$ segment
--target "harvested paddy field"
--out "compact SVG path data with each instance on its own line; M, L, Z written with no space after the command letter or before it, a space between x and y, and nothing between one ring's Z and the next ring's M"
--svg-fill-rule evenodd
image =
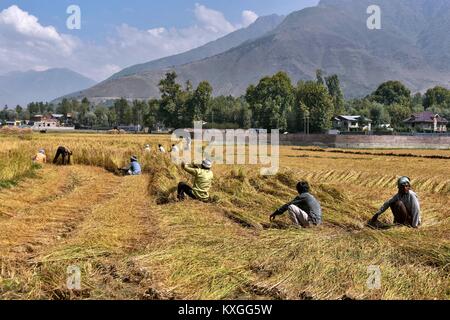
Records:
M214 167L213 203L174 201L178 181L190 181L190 177L171 161L168 155L155 153L157 144L172 145L168 136L49 134L50 135L0 136L0 299L340 299L345 296L357 299L450 299L450 171L448 150L323 150L285 146L280 147L280 170L276 176L260 176L258 166L218 165ZM375 230L367 227L367 222L384 202L396 193L396 179L404 175L411 177L413 190L420 196L423 225L418 229L398 227ZM296 183L303 179L310 183L313 193L322 204L324 223L317 228L303 229L292 227L285 216L270 224L268 215L294 197ZM42 147L51 158L59 145L67 145L74 153L72 166L31 165L30 157ZM122 177L115 174L117 168L126 165L130 155L139 156L144 175L134 177ZM66 284L70 265L81 270L81 290L69 290ZM367 284L369 266L377 266L381 271L381 289L370 289ZM386 212L380 220L387 224L392 223L392 213ZM144 154L143 145L152 144L153 154Z

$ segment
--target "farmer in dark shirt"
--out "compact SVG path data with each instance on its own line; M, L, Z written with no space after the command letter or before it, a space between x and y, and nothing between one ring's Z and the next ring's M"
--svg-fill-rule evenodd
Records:
M289 216L293 223L300 226L304 227L308 227L311 225L320 225L322 222L322 212L320 204L314 196L309 193L309 185L306 181L302 181L297 184L297 190L299 194L294 200L286 204L277 210L269 217L272 222L275 218L275 217L282 214L287 211L289 212Z
M55 156L53 162L55 165L58 161L58 159L61 155L62 159L62 165L70 165L70 159L72 155L72 151L66 147L64 146L59 146L58 148Z

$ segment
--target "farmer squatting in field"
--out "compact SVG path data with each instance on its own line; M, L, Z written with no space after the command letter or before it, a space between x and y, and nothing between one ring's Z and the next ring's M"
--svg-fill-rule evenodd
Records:
M32 161L35 163L43 164L47 162L47 158L44 149L40 149L36 155L34 157L33 155Z
M137 156L132 156L130 159L130 163L128 167L124 168L123 170L127 175L131 175L135 176L137 175L141 175L142 172L140 162L139 164Z
M383 206L378 211L371 220L371 224L375 224L381 214L385 212L390 207L394 217L394 223L406 225L415 228L417 228L421 223L420 205L417 194L411 190L411 185L409 177L401 177L398 181L398 188L399 192L393 197L389 200L385 202Z
M183 162L181 165L183 169L194 177L194 183L192 188L184 182L180 182L178 186L178 199L181 201L185 199L185 194L187 194L190 198L202 201L208 201L210 198L209 193L212 183L214 175L211 169L212 167L212 162L208 160L203 160L201 167L199 168L189 165L187 165Z
M292 222L296 225L304 227L308 227L312 225L320 225L322 222L322 210L320 204L317 200L313 195L309 193L309 185L307 181L302 181L297 184L297 190L299 194L294 200L286 204L277 210L269 217L272 222L275 218L275 217L282 214L287 211L289 212L289 216Z

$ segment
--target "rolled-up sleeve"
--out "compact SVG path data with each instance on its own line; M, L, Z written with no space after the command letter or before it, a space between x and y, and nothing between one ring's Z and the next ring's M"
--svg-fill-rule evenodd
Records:
M190 174L194 176L198 175L197 174L197 170L193 168L188 165L185 165L183 169Z

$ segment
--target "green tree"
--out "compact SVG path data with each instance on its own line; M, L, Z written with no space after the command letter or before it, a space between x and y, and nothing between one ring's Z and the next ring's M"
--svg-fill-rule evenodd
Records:
M388 112L391 120L391 126L395 129L399 130L405 127L403 121L408 118L411 114L411 110L409 108L405 108L405 106L397 103L398 104L393 104L387 107Z
M323 71L321 69L317 69L316 72L316 79L318 84L325 85L325 82L323 76Z
M255 124L260 127L267 129L279 129L283 130L287 129L287 117L293 107L295 99L295 91L288 75L284 72L280 72L271 77L264 77L256 87L252 85L248 87L245 98L251 109Z
M80 111L84 111L87 112L91 110L91 104L89 100L87 99L89 98L84 97L81 102L80 109L81 107Z
M329 93L332 98L334 107L334 113L335 115L339 115L343 113L344 111L344 106L345 102L342 90L340 85L340 81L338 76L337 75L333 75L325 78L326 85L328 89Z
M96 105L94 112L96 116L96 122L95 124L102 127L107 126L109 125L108 116L108 108L104 106L100 105L98 105L97 107Z
M58 105L56 112L60 114L66 114L71 112L72 110L72 105L70 101L66 98L64 98ZM42 109L41 110L42 112Z
M157 117L159 112L160 104L159 100L155 99L151 99L147 104L148 108L144 116L144 125L149 128L152 129L155 127L158 121Z
M88 127L93 127L97 120L97 117L95 113L91 111L90 111L85 114L85 125L90 126Z
M238 102L240 106L239 111L239 116L238 121L239 127L244 129L248 129L251 127L252 123L252 113L249 106L247 102L240 100Z
M147 112L148 106L146 101L138 100L134 100L131 108L132 110L132 120L134 125L138 125L142 128L144 125L144 117Z
M17 105L15 109L16 112L19 119L24 119L24 112L23 108L19 105Z
M423 98L423 105L425 109L426 110L434 106L435 107L449 108L450 110L450 91L443 87L437 86L436 87L429 89L425 94Z
M177 127L179 123L178 115L183 107L185 105L181 103L181 99L182 90L180 85L176 83L177 74L174 71L166 73L165 79L162 79L159 83L159 88L161 95L161 101L159 111L159 118L164 122L166 126L170 126Z
M27 109L31 116L37 115L39 112L39 107L36 103L32 102L27 105Z
M203 121L207 120L205 117L210 105L212 92L212 86L206 81L202 81L198 86L194 92L192 96L192 100L190 101L189 116L191 124L195 121Z
M381 125L386 124L390 124L391 120L388 112L385 108L384 105L378 103L374 103L370 106L368 114L369 113L368 117L373 121L372 124L374 128L380 127Z
M118 124L118 115L117 115L115 107L114 106L110 108L109 108L107 113L108 123L110 127L117 126Z
M116 116L117 114L116 125L130 125L132 122L132 112L127 100L125 98L121 98L121 99L115 101L113 106Z
M405 106L410 107L411 101L411 91L399 81L389 81L383 83L371 94L370 98L371 100L385 105L400 104Z
M296 105L298 107L298 111L299 120L309 116L310 122L310 131L319 133L331 128L332 124L332 118L334 110L333 101L326 87L319 83L312 81L308 81L306 82L300 81L297 86ZM301 120L299 124L300 131L304 128Z

